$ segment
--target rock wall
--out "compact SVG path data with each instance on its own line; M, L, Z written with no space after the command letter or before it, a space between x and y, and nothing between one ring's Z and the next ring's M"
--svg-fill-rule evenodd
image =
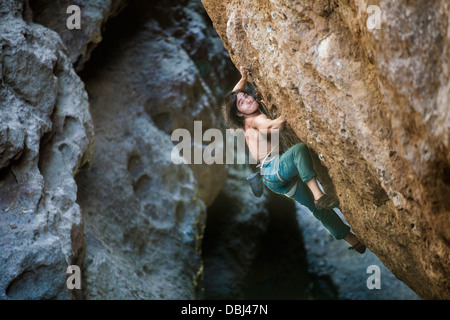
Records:
M199 184L189 166L173 164L171 158L173 144L168 133L179 127L192 127L192 114L202 114L206 113L205 104L211 98L190 57L176 42L173 38L162 30L157 20L138 14L147 11L133 3L113 23L108 25L108 33L103 43L94 53L81 76L85 83L90 99L96 135L93 163L91 170L80 173L77 178L79 203L85 215L86 235L86 260L84 266L85 283L84 298L89 299L191 299L198 297L197 286L201 276L202 264L199 247L206 216L206 206L200 194ZM200 91L201 100L188 99L187 95ZM216 188L220 187L225 181L218 181L221 172L217 169ZM177 73L178 81L174 80L173 72ZM187 96L177 96L179 90ZM211 117L202 115L212 123Z
M67 49L68 56L74 67L77 72L83 69L85 62L89 60L91 53L102 40L102 34L105 30L105 24L109 19L114 17L122 11L126 6L128 2L125 0L100 0L95 1L83 0L74 2L69 0L60 0L56 2L51 0L30 0L24 4L28 3L29 11L29 19L48 28L57 32ZM70 5L77 5L80 9L81 16L80 23L80 29L71 29L67 28L67 19L74 12L67 10Z
M449 43L449 4L445 1L329 1L295 1L201 0L205 7L234 64L249 67L250 80L258 87L271 110L286 117L291 130L317 154L322 164L328 171L320 174L326 191L336 193L340 200L343 214L361 240L367 245L394 274L422 297L444 299L450 298L450 217L450 180ZM372 4L380 8L380 28L369 29L367 21L374 18L368 7Z
M172 17L162 3L108 1L92 3L79 2L83 18L81 31L66 29L68 0L59 2L10 0L0 3L1 82L0 197L0 238L1 244L0 299L63 299L76 298L99 299L191 299L199 296L202 274L201 241L205 220L206 204L211 203L226 181L225 166L175 166L170 157L173 145L169 134L177 127L191 128L194 120L203 120L203 130L218 126L219 107L215 109L217 98L231 65L222 58L227 55L218 39L203 39L204 35L216 31L203 21L197 9L202 7L200 3L184 3ZM66 288L66 268L74 264L82 267L82 292ZM89 66L85 68L92 51L103 38L106 29L109 37ZM210 72L203 72L208 65L203 61L219 61L219 67ZM171 33L178 34L188 24L189 37L172 38ZM106 28L106 21L120 12L122 18ZM74 70L82 70L81 80ZM160 27L164 22L167 33Z
M35 299L72 298L72 293L66 288L66 270L68 265L83 263L85 249L82 214L76 201L77 189L74 176L80 168L89 163L92 154L94 129L89 108L88 98L83 83L73 69L65 47L57 33L31 21L26 21L28 11L21 1L1 1L0 6L0 55L1 59L0 98L0 288L0 299Z

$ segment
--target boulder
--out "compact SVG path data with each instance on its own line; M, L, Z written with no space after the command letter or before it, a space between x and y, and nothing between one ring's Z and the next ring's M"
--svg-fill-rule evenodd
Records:
M338 195L344 216L363 243L374 252L392 273L424 299L450 299L450 241L450 204L449 99L449 51L450 38L448 32L449 7L447 1L375 1L376 9L369 8L369 1L272 1L262 2L227 0L201 0L235 65L248 67L251 81L257 86L273 114L282 114L287 118L288 128L310 148L327 170L320 173L320 179L326 191ZM372 19L378 18L381 24L373 26Z

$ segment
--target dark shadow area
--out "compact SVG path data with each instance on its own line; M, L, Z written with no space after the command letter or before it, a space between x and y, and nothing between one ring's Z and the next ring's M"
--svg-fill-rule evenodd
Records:
M262 299L273 300L288 299L292 300L301 299L336 299L338 291L329 277L310 274L308 270L308 263L302 234L296 216L296 210L294 201L265 189L267 199L265 205L264 212L254 212L252 217L246 217L247 212L242 212L242 204L225 189L219 195L214 202L208 209L207 219L202 248L204 263L205 299Z
M102 27L102 40L92 52L90 59L85 64L84 68L79 73L80 78L85 82L85 79L92 77L96 69L100 70L109 64L109 60L113 55L122 51L121 44L125 43L127 38L129 38L140 30L145 22L140 15L135 3L133 0L119 15L108 20Z
M266 189L265 191L269 194L268 208L269 214L269 219L267 231L262 237L261 242L261 248L244 280L244 292L246 299L308 299L310 296L310 291L311 280L307 272L308 266L305 250L301 233L297 223L294 202L283 196L270 192Z

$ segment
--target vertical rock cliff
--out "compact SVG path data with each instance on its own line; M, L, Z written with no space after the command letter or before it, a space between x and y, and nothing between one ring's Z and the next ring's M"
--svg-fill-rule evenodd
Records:
M207 105L214 99L189 55L174 38L164 31L156 17L145 14L151 11L145 2L135 2L125 9L119 17L107 26L108 32L103 43L93 53L92 60L87 63L81 77L85 82L90 99L96 134L93 162L91 170L82 172L77 176L79 204L85 214L86 258L84 266L85 284L84 295L85 299L191 299L198 297L197 290L202 271L200 244L206 217L205 197L214 197L214 188L219 188L225 181L224 168L216 169L215 186L202 193L198 180L188 165L175 165L170 158L173 145L169 134L176 128L191 128L195 113L208 124L213 126L215 117ZM204 184L209 186L209 179L203 179Z
M257 86L272 111L286 116L290 129L315 152L326 170L320 174L325 190L336 193L340 200L343 214L361 240L369 247L394 274L422 297L446 299L450 298L450 145L449 5L447 1L340 1L334 0L306 1L201 0L205 7L235 66L249 67L251 81ZM372 19L378 19L380 24L372 28ZM368 10L370 5L375 5L379 10Z
M29 20L29 9L20 1L1 1L0 6L0 55L1 59L0 98L0 289L0 299L37 299L70 298L73 294L66 288L66 270L68 265L79 264L83 261L85 247L82 214L76 199L77 186L74 177L78 170L90 161L92 154L94 130L87 96L83 83L75 72L67 55L67 50L57 33Z
M144 1L135 1L116 26L110 25L109 41L81 80L75 71L83 69L93 50L103 38L107 20L120 12L131 3L122 1L78 2L82 15L81 30L66 28L67 8L72 1L10 1L0 2L1 111L0 118L0 238L1 244L0 299L137 298L196 298L202 271L200 248L206 211L205 203L211 203L225 181L226 171L224 167L205 166L192 169L185 165L175 166L170 157L173 145L169 135L174 128L191 126L195 116L207 126L216 126L217 113L209 107L215 103L214 89L206 84L193 57L207 59L226 54L198 39L209 26L200 21L194 8L185 7L185 13L175 17L185 23L197 24L197 32L191 35L193 41L203 43L203 52L195 52L196 46L186 50L178 40L162 30L152 6ZM67 289L66 271L69 264L82 267L83 291ZM212 83L221 83L222 79L217 77Z

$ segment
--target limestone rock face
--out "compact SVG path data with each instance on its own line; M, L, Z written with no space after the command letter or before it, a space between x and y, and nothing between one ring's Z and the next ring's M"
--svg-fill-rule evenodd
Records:
M96 140L92 168L79 174L76 179L79 187L78 198L85 219L86 253L84 268L85 281L84 298L92 299L192 299L201 297L202 279L201 242L206 215L206 207L215 197L226 180L225 166L177 165L172 162L171 155L174 145L169 136L177 128L187 129L193 134L193 120L202 120L204 130L218 125L217 113L210 107L215 105L215 98L209 86L203 79L192 58L176 39L162 29L159 21L153 16L143 14L151 11L144 2L137 2L124 10L110 25L104 41L96 50L81 75L86 85L95 125Z
M449 33L449 6L447 1L374 1L295 1L201 0L236 67L249 67L251 81L257 86L272 111L286 116L290 129L317 154L321 163L329 171L320 173L325 190L336 193L340 200L344 216L359 237L395 275L423 298L450 299L450 197L450 132ZM380 25L372 28L372 21L379 12ZM380 10L367 10L374 3Z
M67 53L76 71L82 70L86 61L89 60L91 53L102 40L102 35L107 20L116 16L127 4L125 0L78 1L74 2L69 0L58 1L46 0L34 0L29 2L31 12L29 18L35 22L57 32L61 38L67 50ZM72 5L76 5L80 10L80 29L69 29L67 26L67 20L74 22L69 18L76 12L68 9Z
M100 71L86 82L86 87L92 98L93 117L96 124L96 142L92 169L78 174L77 183L79 187L78 200L84 214L86 234L86 258L83 269L85 278L84 299L191 299L195 297L195 275L202 269L196 241L201 234L204 223L205 207L199 197L192 171L186 166L173 164L170 157L172 144L168 136L160 131L134 100L130 89L121 82L115 82L113 74L121 74L126 68L125 58L107 70Z
M135 45L134 55L143 61L136 62L131 59L127 70L134 75L131 81L136 91L136 96L144 106L147 113L151 116L158 128L171 135L175 129L187 129L191 135L193 147L190 163L199 186L200 198L209 206L221 189L226 179L226 166L219 164L194 164L194 152L202 153L201 149L211 142L194 142L194 121L201 121L202 133L211 128L216 128L225 131L224 124L220 109L226 90L233 85L233 66L226 51L207 17L204 9L200 2L192 1L144 1L140 0L129 6L136 8L137 13L134 19L138 21L152 21L152 27L147 30L147 34L139 39L143 45Z
M0 5L1 108L0 119L0 230L1 256L0 299L137 298L196 298L202 271L199 246L203 230L206 210L203 200L211 202L225 181L225 167L198 169L205 176L200 185L187 165L177 166L171 162L172 142L169 135L174 128L191 126L195 115L208 126L215 126L216 116L210 107L215 101L212 90L200 76L198 67L174 39L162 31L156 20L150 18L140 32L122 42L108 61L109 51L93 63L99 66L85 79L90 97L72 64L82 67L99 36L100 24L118 8L118 1L98 3L98 7L85 5L83 10L93 14L85 16L84 27L81 32L65 30L65 14L59 15L68 3L60 1L55 7L44 1L33 1L28 7L20 1L2 1ZM83 292L66 288L66 269L73 264L83 267ZM155 62L169 57L170 62L154 70ZM90 108L95 118L96 141L94 153L94 129ZM178 101L174 100L178 86L182 88ZM177 86L172 87L174 76L178 76ZM77 184L73 178L79 174Z
M77 186L73 177L83 165L89 162L92 153L93 127L87 95L82 82L73 69L70 59L66 56L64 45L56 33L38 24L23 21L23 16L26 12L21 1L1 1L0 6L0 57L1 61L0 96L0 287L0 299L66 299L73 296L66 286L66 272L68 265L82 264L84 256L83 222L79 206L76 202Z

